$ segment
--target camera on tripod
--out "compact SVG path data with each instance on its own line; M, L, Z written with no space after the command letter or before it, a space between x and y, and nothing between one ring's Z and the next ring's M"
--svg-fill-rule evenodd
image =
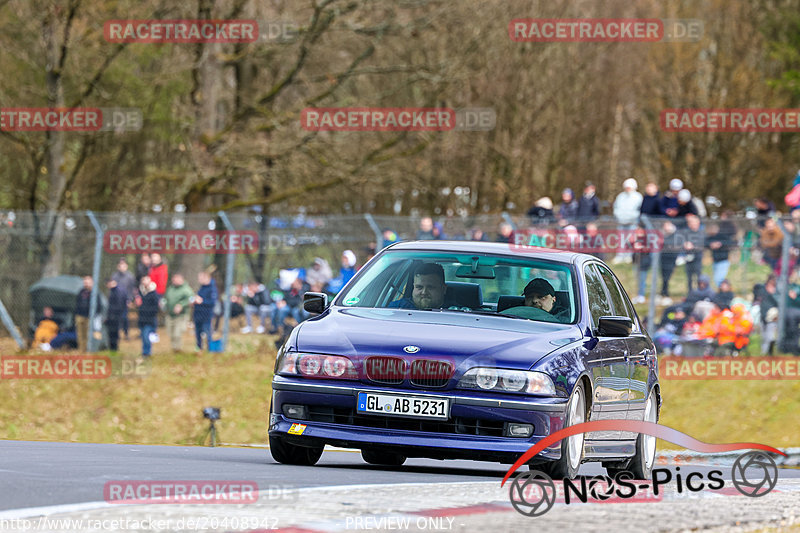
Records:
M211 420L212 421L221 419L220 408L215 407L207 407L202 410L204 418Z

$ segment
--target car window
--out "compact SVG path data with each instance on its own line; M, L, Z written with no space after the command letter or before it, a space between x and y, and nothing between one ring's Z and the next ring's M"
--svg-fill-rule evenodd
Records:
M625 307L626 312L623 313L622 316L628 316L632 321L633 325L632 332L637 333L641 332L636 313L634 308L627 294L618 278L615 276L613 276L616 282L616 284L621 294Z
M613 275L605 266L596 263L595 267L599 273L606 288L607 289L612 310L612 314L618 316L628 316L632 319L629 315L628 311L625 305L623 297L617 285Z
M593 265L590 264L585 266L584 270L586 281L589 309L592 319L593 327L598 327L599 323L600 316L608 316L613 314L611 306L603 285L602 279L595 269Z

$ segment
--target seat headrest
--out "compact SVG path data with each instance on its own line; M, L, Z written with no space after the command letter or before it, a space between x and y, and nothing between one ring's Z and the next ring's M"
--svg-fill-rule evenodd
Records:
M503 295L498 298L497 311L498 313L510 308L524 305L524 297L522 296Z
M480 285L474 283L458 282L446 282L445 307L455 306L460 307L468 307L473 309L481 307L483 303L482 297L482 293Z

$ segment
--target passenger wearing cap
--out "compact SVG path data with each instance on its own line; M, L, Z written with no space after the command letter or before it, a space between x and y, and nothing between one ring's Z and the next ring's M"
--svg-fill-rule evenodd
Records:
M524 302L524 306L517 306L509 308L501 312L501 314L507 314L537 320L546 320L560 322L568 322L570 317L569 310L559 305L557 300L555 291L550 282L543 278L535 278L529 282L523 290Z
M669 189L662 198L661 210L665 215L673 218L678 216L678 194L683 188L683 184L682 180L675 178L670 181L669 185Z

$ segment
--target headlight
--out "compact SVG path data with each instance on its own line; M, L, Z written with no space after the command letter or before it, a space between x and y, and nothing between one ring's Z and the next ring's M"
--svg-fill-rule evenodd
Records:
M521 392L531 394L552 395L556 394L552 380L547 374L539 372L510 370L485 367L472 368L464 374L460 380L458 386L460 388L503 391L508 392Z
M279 355L279 360L277 364L277 373L303 376L308 377L328 378L357 379L358 375L352 362L347 357L341 356L312 354L292 352L284 352Z

